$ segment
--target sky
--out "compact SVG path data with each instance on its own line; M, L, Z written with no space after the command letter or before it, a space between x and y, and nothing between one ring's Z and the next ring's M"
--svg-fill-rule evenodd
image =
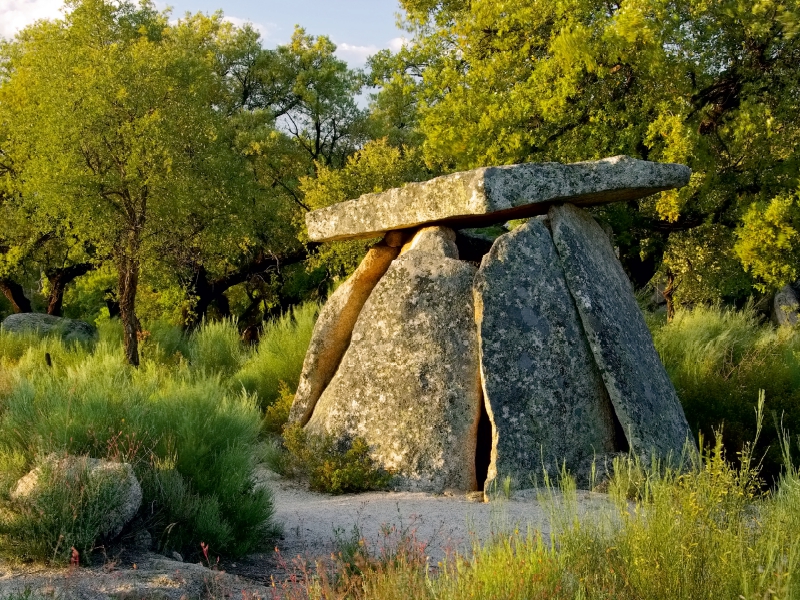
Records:
M227 18L237 25L250 21L260 33L265 47L272 47L289 41L295 24L303 26L312 35L328 35L337 46L337 55L353 67L363 66L367 57L383 48L400 49L403 32L396 27L396 14L400 12L398 0L155 0L157 7L161 9L171 5L173 17L178 17L188 12L212 12L221 9ZM0 0L0 37L10 37L22 28L38 19L59 17L63 0Z

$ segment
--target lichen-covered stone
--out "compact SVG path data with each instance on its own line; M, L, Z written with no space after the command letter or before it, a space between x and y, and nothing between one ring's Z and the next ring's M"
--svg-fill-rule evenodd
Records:
M399 253L400 248L380 243L370 249L361 263L348 280L339 286L328 299L319 314L305 358L294 401L290 413L290 422L307 423L319 398L334 375L341 359L350 343L351 334L361 310L375 286Z
M423 183L413 183L377 194L369 194L305 214L310 240L325 241L375 237L383 232L437 223L455 227L479 227L511 219L545 214L551 205L568 201L580 205L587 205L636 199L664 190L686 185L691 171L683 165L647 162L623 156L619 156L596 161L570 164L538 163L483 168L439 177Z
M21 313L8 316L1 323L3 331L15 333L35 332L41 335L58 335L66 342L88 342L97 338L97 330L87 322L38 313Z
M541 219L531 219L528 223L498 238L483 260L475 280L475 302L481 358L482 381L487 410L493 425L492 460L486 482L486 491L491 490L493 479L511 476L517 488L530 487L535 478L541 483L544 470L556 478L563 464L574 474L584 470L584 463L615 449L613 413L604 385L589 348L574 304L570 295L550 233Z
M777 292L774 299L773 306L774 311L773 313L774 319L777 325L785 327L796 327L800 321L800 301L796 292L792 286L786 285Z
M662 457L679 457L686 441L692 439L679 399L654 347L652 338L633 294L631 285L604 231L587 212L568 204L550 209L552 235L565 273L567 284L574 299L593 354L607 388L616 414L632 450L642 456L648 457L653 452Z
M481 403L477 342L471 289L475 270L471 264L421 250L411 250L397 258L373 291L363 308L354 329L351 342L334 377L322 395L306 428L311 433L327 432L339 436L361 436L370 445L373 458L382 466L394 472L398 489L437 492L452 489L475 490L475 455L477 427Z
M425 227L416 232L413 238L402 247L401 254L413 250L419 250L443 256L448 258L459 259L459 252L456 242L456 235L455 231L447 227L437 226Z

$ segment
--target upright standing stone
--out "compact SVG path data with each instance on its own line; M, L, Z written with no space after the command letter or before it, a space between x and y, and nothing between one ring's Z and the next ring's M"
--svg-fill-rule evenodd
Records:
M588 213L569 204L551 208L550 213L553 238L565 272L567 284L575 301L593 353L620 423L634 452L647 457L654 451L660 456L680 456L686 441L693 439L677 395L653 345L652 338L633 294L631 285L605 233Z
M430 227L425 227L416 232L412 239L403 246L401 253L404 253L410 250L422 250L427 252L444 256L448 258L459 259L459 252L456 243L456 232L449 228L440 226L434 226Z
M530 486L534 477L541 481L544 470L556 477L563 464L574 474L595 457L615 451L613 412L603 383L584 335L581 323L567 286L550 233L542 220L537 218L498 238L483 260L475 281L476 318L481 356L481 374L487 410L493 425L492 459L485 489L490 491L493 479L510 476L522 487Z
M400 248L381 243L372 247L351 277L336 289L320 311L305 358L296 394L290 413L290 422L298 422L303 425L307 423L319 398L334 375L341 359L349 345L352 331L360 312L376 284L385 273L394 259L398 256Z
M774 319L778 326L787 327L796 327L800 321L800 300L792 285L786 285L778 291L775 296L773 306L773 313Z
M394 472L399 489L440 492L448 488L466 490L475 489L475 455L477 427L481 404L477 340L471 289L476 268L467 263L422 250L410 250L396 259L370 295L356 323L350 344L336 374L319 400L307 427L312 434L326 432L339 436L361 436L370 445L373 458L382 466Z

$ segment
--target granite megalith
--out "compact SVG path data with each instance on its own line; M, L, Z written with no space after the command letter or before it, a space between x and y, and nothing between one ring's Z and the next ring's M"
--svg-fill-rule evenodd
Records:
M349 345L333 378L318 401L306 429L313 433L328 433L337 436L361 436L370 446L373 459L384 468L395 474L395 486L403 490L440 492L448 489L471 490L476 488L475 459L477 426L482 402L478 370L478 350L471 290L476 269L471 264L433 252L412 248L397 258L371 293L356 322Z
M517 487L530 487L534 480L541 481L544 471L556 478L563 465L574 474L594 458L616 451L613 409L583 331L579 316L568 289L550 233L543 219L536 218L498 238L483 260L475 280L474 290L484 396L493 431L491 463L486 481L486 491L490 490L494 480L511 476Z
M569 164L545 163L481 168L354 199L306 214L309 238L318 242L385 236L351 278L331 296L315 329L290 417L312 433L364 439L376 464L394 473L394 488L412 491L491 490L498 480L510 477L517 487L526 487L566 467L583 487L598 473L606 475L613 455L630 450L640 456L679 457L691 436L679 399L657 354L629 282L606 231L581 207L636 199L687 184L691 171L683 165L654 163L620 156L596 161ZM534 217L509 233L507 220Z
M401 248L389 246L385 243L379 243L370 249L355 272L333 292L319 314L305 358L294 401L290 413L290 421L305 425L310 418L317 401L334 375L341 359L350 343L350 338L357 319L372 290L398 255Z
M660 458L679 458L692 435L676 392L656 351L649 331L634 296L631 284L620 263L606 234L590 214L569 204L551 208L549 213L553 237L571 294L574 299L591 349L607 389L617 417L632 451L646 458L654 451Z
M800 321L800 299L794 288L790 285L786 285L775 294L773 305L773 319L778 326L785 327L796 327Z

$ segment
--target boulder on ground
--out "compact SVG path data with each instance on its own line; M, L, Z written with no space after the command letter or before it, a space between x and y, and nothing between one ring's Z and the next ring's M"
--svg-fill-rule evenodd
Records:
M652 338L633 294L632 287L604 231L587 212L568 204L550 209L552 235L565 273L567 284L573 297L596 362L599 367L618 419L632 451L647 458L654 452L661 457L680 456L687 442L692 436L675 390L654 347Z
M304 361L302 371L289 418L290 422L298 422L303 425L307 423L319 398L333 377L340 362L349 344L354 325L364 305L378 282L398 255L400 249L381 243L372 247L351 277L336 289L320 311Z
M481 227L514 219L543 214L554 204L568 202L584 205L633 200L664 190L682 186L688 183L691 171L684 165L648 162L624 156L617 156L601 160L571 164L551 163L535 163L482 168L471 171L451 174L420 183L411 183L403 187L364 196L307 213L306 222L311 241L326 241L374 237L388 231L437 224L455 228L468 227Z
M475 454L478 419L481 407L477 339L471 290L475 271L471 264L421 250L410 250L396 259L373 291L363 308L354 328L351 342L334 377L320 398L306 427L311 434L328 433L343 437L360 436L370 445L372 456L380 466L396 474L396 488L405 490L439 492L449 489L475 490Z
M42 335L48 335L55 334L60 335L65 342L79 341L86 342L96 339L97 333L96 328L86 322L39 313L21 313L11 315L5 318L0 325L4 331L15 333L37 332Z
M794 288L790 285L786 285L778 291L775 295L773 303L773 318L778 326L789 327L796 327L800 321L800 299Z
M56 481L81 483L84 477L93 483L113 485L116 489L113 495L117 501L112 505L107 506L100 524L100 535L107 538L112 538L118 535L126 524L135 516L142 502L142 490L130 464L114 462L80 456L59 456L52 454L45 458L42 465L34 469L20 479L10 494L12 500L20 502L35 498L41 490L42 473L45 468Z
M538 217L498 238L483 260L475 280L475 299L484 395L493 428L492 458L485 488L489 491L494 480L511 476L518 490L542 481L544 470L556 479L562 466L586 479L581 484L589 484L584 463L615 450L613 410L587 341L574 303L570 295L552 238L543 220Z

